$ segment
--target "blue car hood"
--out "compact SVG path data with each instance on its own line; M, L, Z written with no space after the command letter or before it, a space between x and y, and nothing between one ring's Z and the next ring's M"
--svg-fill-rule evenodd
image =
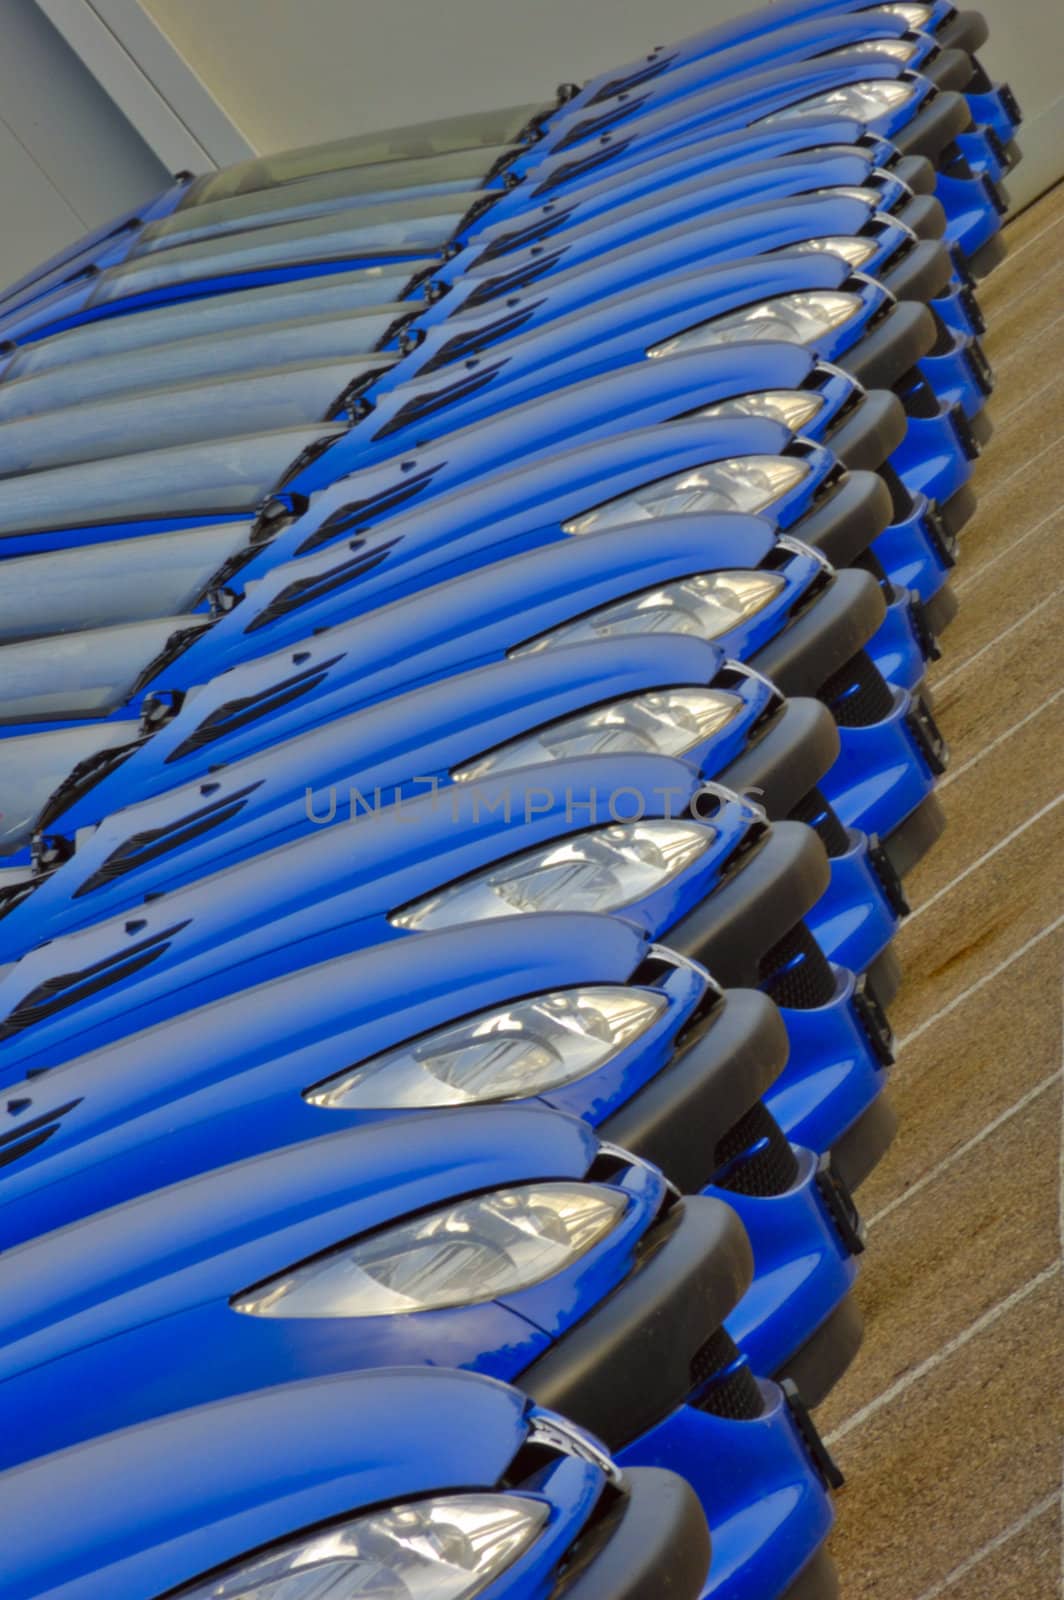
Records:
M448 785L451 772L493 748L556 720L621 697L679 685L706 686L721 668L723 652L694 638L639 636L574 646L475 669L313 728L313 705L304 707L302 732L226 766L207 781L189 782L163 795L116 811L30 896L0 920L0 963L62 932L315 832L316 827L360 808L423 796L431 784ZM723 752L707 769L710 776L744 748L751 720L771 699L770 691L754 679L752 703L714 738L691 746L684 759L704 769L710 750Z
M476 1014L534 995L589 985L630 983L651 948L643 934L619 919L580 913L549 913L443 930L411 942L400 965L388 944L320 964L170 1019L166 1023L86 1054L13 1087L7 1096L11 1126L4 1134L0 1227L3 1248L140 1194L263 1151L410 1112L324 1109L303 1099L303 1091L395 1047ZM583 1090L586 1101L600 1095L607 1105L656 1071L676 1032L707 993L707 978L695 964L655 958L642 977L666 1006L635 1043ZM547 1103L564 1103L564 1092Z
M440 1491L495 1487L526 1438L529 1402L515 1390L473 1374L422 1369L357 1374L279 1386L108 1435L1 1475L6 1600L146 1600L300 1529L378 1504Z
M9 1082L40 1048L51 1049L62 1035L84 1049L241 987L369 944L412 937L387 921L389 914L456 880L528 849L549 845L594 826L610 826L612 798L625 794L620 814L630 816L642 805L646 817L681 817L703 785L689 764L659 756L602 757L566 761L448 790L442 801L434 794L323 828L292 846L269 852L30 952L0 977L2 1081ZM624 915L655 936L714 887L738 844L762 829L755 808L733 797L706 828L707 848L679 873L624 907Z
M301 732L309 712L318 721L370 704L406 688L504 657L508 651L563 621L647 586L645 526L638 525L544 547L427 589L351 622L341 623L211 678L191 671L185 681L199 680L173 717L127 755L115 773L86 772L83 783L76 776L50 806L46 822L68 835L137 799L160 793L275 741ZM774 527L763 519L733 514L671 518L655 526L655 582L717 569L758 567L775 547ZM160 689L188 671L183 657L159 676ZM724 643L732 654L751 629L730 632ZM127 741L136 734L136 724L115 725L128 730Z

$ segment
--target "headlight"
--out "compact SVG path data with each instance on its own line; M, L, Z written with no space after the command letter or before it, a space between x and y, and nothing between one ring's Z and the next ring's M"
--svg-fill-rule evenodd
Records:
M839 256L854 268L859 268L874 256L878 247L876 242L862 237L852 236L826 236L819 238L807 240L797 245L787 246L788 250L795 253L831 253Z
M698 574L637 593L597 609L509 651L511 658L594 639L656 633L714 639L765 608L782 590L785 581L779 574L739 569Z
M413 930L438 929L507 915L553 910L610 912L633 902L663 885L703 854L715 838L715 830L677 821L652 819L604 827L522 853L490 869L462 880L388 917L394 927Z
M523 1098L540 1094L593 1073L643 1033L663 1012L667 1002L660 993L621 986L602 985L543 994L473 1016L379 1055L360 1066L305 1093L306 1101L327 1109L427 1108Z
M867 39L854 44L841 46L825 53L828 57L848 53L857 53L885 55L895 60L905 63L911 60L917 52L918 47L917 43L895 38Z
M871 123L909 103L917 92L914 85L891 79L878 79L841 86L798 102L789 107L758 119L760 126L800 117L825 115L849 117L865 123Z
M475 781L499 772L582 755L621 753L646 753L679 756L706 740L729 723L741 709L742 700L734 694L694 688L663 690L618 700L555 722L527 736L499 746L451 774L457 782Z
M933 9L930 5L915 3L907 3L907 0L890 0L892 2L873 7L867 14L896 16L903 19L910 30L918 30L924 27L931 18Z
M716 462L658 480L594 508L562 524L564 532L571 535L591 534L629 523L694 512L757 512L778 500L809 474L808 464L792 457L753 455Z
M337 1523L270 1549L181 1590L175 1600L319 1600L328 1595L343 1600L472 1600L499 1576L535 1541L549 1518L548 1504L528 1497L499 1493L469 1493L440 1496L399 1505Z
M646 353L649 358L667 357L677 353L730 344L770 340L809 344L858 315L862 303L859 295L850 291L828 290L808 290L785 294L712 319L648 348Z
M764 418L782 423L793 432L800 432L822 409L824 402L821 396L813 392L796 390L770 390L735 397L706 407L696 414L709 419L719 419L737 416Z
M234 1310L253 1315L284 1318L361 1317L390 1316L481 1303L531 1287L574 1263L611 1230L628 1204L622 1191L577 1181L550 1181L508 1188L462 1201L397 1225L295 1267L232 1301Z

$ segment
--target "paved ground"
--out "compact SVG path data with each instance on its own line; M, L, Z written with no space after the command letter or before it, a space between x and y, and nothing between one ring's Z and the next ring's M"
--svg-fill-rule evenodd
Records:
M839 1527L832 1544L846 1600L1055 1600L1061 1593L1061 1440L1064 1417L1064 1310L1061 1299L1061 957L1064 944L1064 687L1064 184L1009 225L1010 256L979 292L991 327L985 343L999 382L990 406L997 431L976 471L980 511L965 531L955 584L962 606L930 681L954 760L941 788L950 830L909 882L914 911L897 942L907 980L892 1012L901 1045L892 1088L902 1127L894 1150L860 1193L870 1232L859 1295L867 1320L866 1344L854 1368L817 1417L850 1481L838 1501Z

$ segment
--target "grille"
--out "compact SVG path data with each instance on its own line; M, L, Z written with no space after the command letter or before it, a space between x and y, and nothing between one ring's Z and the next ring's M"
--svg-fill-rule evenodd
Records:
M532 316L532 308L527 308L504 316L488 324L456 336L443 346L421 369L421 375L428 375L454 362L474 356L495 342L505 339L520 331Z
M48 979L29 992L0 1025L0 1041L9 1038L101 992L153 963L167 951L173 937L187 925L186 920L83 969Z
M262 785L259 780L220 802L215 802L190 813L172 823L134 833L109 855L95 872L74 891L73 898L78 898L202 836L236 817L245 807L249 796Z
M806 824L816 832L831 858L843 856L849 848L849 834L830 804L818 789L814 787L790 810L790 820Z
M0 1167L12 1165L42 1145L57 1132L64 1117L81 1103L80 1097L24 1124L19 1128L0 1135ZM13 1109L9 1103L8 1110Z
M235 732L241 728L275 712L316 689L326 679L329 669L343 658L338 655L303 673L295 674L254 695L234 698L212 711L166 758L168 764Z
M786 1192L796 1180L799 1170L798 1161L789 1143L770 1112L758 1101L718 1142L714 1152L715 1186L734 1193L755 1196L772 1196Z
M767 994L781 1007L800 1010L815 1008L829 1003L835 993L835 982L831 967L813 936L801 921L763 957L760 964L761 985Z
M296 555L309 554L328 542L345 534L363 531L378 521L405 508L429 486L439 469L438 465L388 487L377 494L346 504L326 520L322 525L307 536L297 548Z
M831 709L837 723L843 727L864 727L882 721L893 711L894 695L866 651L860 651L822 684L818 697Z
M764 1407L760 1388L744 1357L724 1328L718 1328L692 1357L690 1369L692 1388L698 1391L691 1400L697 1409L729 1420L751 1420L761 1415Z

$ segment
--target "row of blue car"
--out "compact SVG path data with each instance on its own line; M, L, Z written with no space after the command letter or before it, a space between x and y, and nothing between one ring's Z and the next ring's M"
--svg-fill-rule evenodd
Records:
M263 157L173 186L0 294L0 1141L0 1545L9 1600L830 1600L838 1585L826 1547L840 1475L811 1415L857 1355L863 1328L853 1289L866 1237L854 1193L890 1147L897 1125L886 1094L906 878L943 830L935 784L949 759L924 676L957 607L949 579L974 508L973 465L991 436L978 283L998 262L1019 107L978 61L986 24L944 0L785 0L534 103Z

